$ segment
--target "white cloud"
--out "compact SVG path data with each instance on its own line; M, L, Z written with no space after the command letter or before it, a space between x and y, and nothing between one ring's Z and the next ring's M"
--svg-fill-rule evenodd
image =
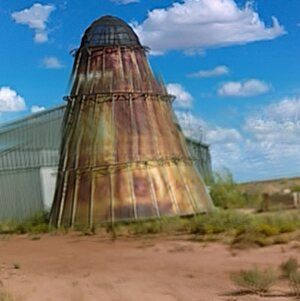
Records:
M42 62L42 66L47 69L60 69L64 67L62 63L59 60L59 59L53 56L51 56L43 58Z
M231 128L225 128L218 126L210 124L206 122L197 116L189 112L176 111L176 115L180 125L185 135L190 138L210 144L211 148L212 162L215 169L219 169L225 166L231 168L235 173L235 166L240 164L240 159L242 155L239 145L243 143L243 138L241 134L237 129Z
M265 40L271 40L286 33L283 27L274 16L272 19L272 25L268 26L261 20L258 14L253 8L250 1L243 7L239 7L234 0L184 0L182 3L178 2L173 3L171 7L155 9L149 12L146 19L140 24L137 23L133 24L136 32L140 37L144 45L148 46L157 54L161 54L171 50L179 50L191 52L197 52L208 48L221 47Z
M264 82L257 79L251 79L247 80L238 82L229 82L225 83L219 88L218 93L221 96L246 97L259 95L267 93L270 89L270 85Z
M201 119L200 117L196 116L190 112L185 112L176 110L175 112L183 131L185 135L193 139L198 140L203 140L210 144L230 144L240 142L242 139L242 137L238 130L231 128L224 128L210 124Z
M228 67L223 65L219 66L218 66L210 70L201 70L195 73L192 73L188 75L188 77L203 78L216 77L229 74L230 71Z
M168 93L176 97L175 98L174 106L177 107L187 108L191 106L193 99L192 95L187 91L185 89L183 86L177 83L171 83L167 85L167 89Z
M25 109L26 107L24 98L17 94L17 92L9 87L0 87L0 112L12 112L21 111Z
M298 121L300 116L300 97L295 97L293 98L285 98L279 102L270 105L265 108L264 113L266 115L270 118L272 118L282 120Z
M232 152L227 153L225 157L223 151L226 147L221 144L219 149L217 144L212 144L213 156L217 157L217 165L221 163L223 157L224 165L229 166L240 179L246 180L260 178L272 178L299 175L300 165L300 97L294 98L285 98L278 102L275 102L268 105L262 106L255 112L249 114L244 121L242 140L235 143ZM237 149L240 154L238 160L231 160L236 154Z
M300 142L300 97L298 98L286 98L277 103L271 104L267 106L259 113L259 112L248 117L245 122L245 129L251 133L255 138L256 140L266 142L272 144L284 143L288 143L289 145L296 144L298 149Z
M112 0L110 1L118 4L124 4L124 5L132 3L137 3L140 1L138 0Z
M36 105L32 106L30 110L31 110L32 113L37 113L45 110L46 108L42 106L39 106Z
M217 125L211 124L196 116L190 113L180 111L176 113L178 119L185 134L191 138L201 140L210 144L213 166L215 170L221 169L226 166L231 170L237 179L241 181L299 175L300 165L300 97L284 98L280 101L274 102L268 105L261 106L258 111L253 111L243 120L239 128L228 128Z
M208 142L208 143L215 144L220 144L224 143L229 144L239 142L243 139L241 135L236 129L230 128L215 127L213 128L209 128L207 129L206 138Z
M186 112L177 110L175 112L179 123L185 135L190 138L196 140L202 141L204 138L204 128L206 127L206 123L200 118L196 116L190 112Z
M55 9L55 5L43 5L39 3L35 3L29 8L27 8L21 11L12 13L12 18L16 23L26 25L30 28L35 31L34 41L38 43L42 43L48 41L47 26L48 19L50 15Z

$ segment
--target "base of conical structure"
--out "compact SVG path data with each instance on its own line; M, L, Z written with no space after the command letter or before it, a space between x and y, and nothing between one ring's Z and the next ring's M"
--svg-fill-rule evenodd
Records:
M96 225L108 221L136 220L147 218L158 218L164 216L189 215L197 213L210 211L213 206L204 184L196 170L191 159L182 133L171 110L171 98L167 96L129 93L125 94L100 94L79 99L73 99L69 104L67 112L68 123L74 126L66 128L65 139L66 146L58 177L58 184L52 214L52 223L59 226L90 225Z

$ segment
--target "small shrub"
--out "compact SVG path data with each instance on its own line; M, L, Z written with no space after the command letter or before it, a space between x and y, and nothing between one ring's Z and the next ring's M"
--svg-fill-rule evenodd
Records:
M271 245L272 245L273 241L270 237L267 237L261 233L256 232L251 229L240 232L238 232L232 241L231 244L233 247L241 249L245 249L251 247L259 246L260 247L265 247Z
M21 267L22 266L18 263L14 263L13 266L14 269L20 269Z
M300 272L298 271L294 272L290 275L290 286L293 293L297 298L300 298Z
M120 225L117 223L108 223L104 225L106 232L107 233L111 235L111 239L114 240L116 240L118 236L119 230L120 232Z
M38 213L36 214L32 217L22 222L8 222L10 223L0 225L0 234L25 234L29 233L33 234L48 233L50 230L48 220L48 213L42 212L43 213Z
M211 213L204 215L200 215L195 218L191 222L190 232L194 234L206 235L209 234L217 234L225 232L236 231L243 229L249 222L250 218L248 215L234 212L229 210L216 210Z
M131 227L133 234L137 235L154 234L161 233L163 230L163 223L159 220L156 220L152 221L144 221L136 222L131 225Z
M226 231L226 227L225 225L224 218L217 213L211 213L213 214L203 215L196 217L194 221L191 221L191 227L190 232L194 234L206 235L209 234L218 234Z
M276 245L285 244L289 243L289 242L291 238L289 236L285 235L279 235L281 236L276 236L273 240L273 244Z
M299 264L296 258L290 257L287 261L283 262L280 266L281 271L284 278L290 278L290 276L296 272L297 272L299 265Z
M292 192L300 192L300 185L295 185L290 188Z
M264 218L266 223L273 226L275 230L275 227L279 233L287 233L295 231L297 228L297 221L294 216L285 214L276 214L274 215L268 216Z
M15 300L11 294L5 290L0 288L0 301L13 301Z
M233 177L229 170L224 170L223 172L215 173L214 178L210 186L210 190L211 196L215 205L224 209L239 208L244 207L247 203L247 198L239 189L238 185L234 182Z
M273 236L279 234L279 231L277 227L271 224L270 224L263 222L262 223L258 223L256 226L256 231L262 234L263 234L268 237L269 236Z
M277 279L277 278L273 270L271 269L264 270L260 270L256 268L248 270L243 270L236 273L233 273L231 276L232 281L240 288L248 291L255 294L263 294L267 293L274 284Z

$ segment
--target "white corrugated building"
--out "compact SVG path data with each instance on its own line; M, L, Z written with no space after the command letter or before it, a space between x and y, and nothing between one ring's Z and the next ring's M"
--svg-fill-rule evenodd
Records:
M11 220L21 220L29 217L40 211L48 210L51 206L55 188L57 170L59 158L59 152L61 137L61 128L66 105L62 105L57 107L34 114L26 118L0 126L0 222ZM211 160L208 146L193 140L187 139L188 145L195 165L203 178L207 178L211 176Z

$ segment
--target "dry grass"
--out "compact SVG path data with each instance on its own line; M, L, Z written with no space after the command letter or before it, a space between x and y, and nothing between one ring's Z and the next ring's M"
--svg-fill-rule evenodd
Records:
M5 290L0 288L0 301L15 301L15 300L11 294Z
M290 286L293 294L298 298L300 298L300 272L298 271L296 271L292 273L291 274L289 278L290 278Z
M244 270L234 273L231 276L232 281L237 285L237 287L248 292L255 294L262 295L268 293L271 287L273 286L277 279L275 272L271 269L264 270L260 270L257 268L253 268L255 269Z
M213 241L220 241L230 245L235 248L247 248L257 246L263 247L275 244L285 244L292 240L295 240L295 236L300 229L300 211L261 214L249 213L244 213L238 210L227 210L217 209L208 214L201 214L188 218L180 218L178 217L148 220L129 223L107 223L91 229L86 227L76 227L76 231L81 235L88 236L104 231L114 240L120 237L126 237L149 236L165 234L166 235L180 235L185 238L200 242ZM32 241L41 239L41 234L49 232L53 234L58 233L63 234L64 229L52 229L48 227L48 223L45 215L41 215L20 224L0 225L0 229L1 239L6 239L13 234L22 234L27 233Z
M290 257L287 261L283 262L280 266L281 271L283 278L285 278L289 279L293 273L294 274L298 270L299 264L296 258Z

